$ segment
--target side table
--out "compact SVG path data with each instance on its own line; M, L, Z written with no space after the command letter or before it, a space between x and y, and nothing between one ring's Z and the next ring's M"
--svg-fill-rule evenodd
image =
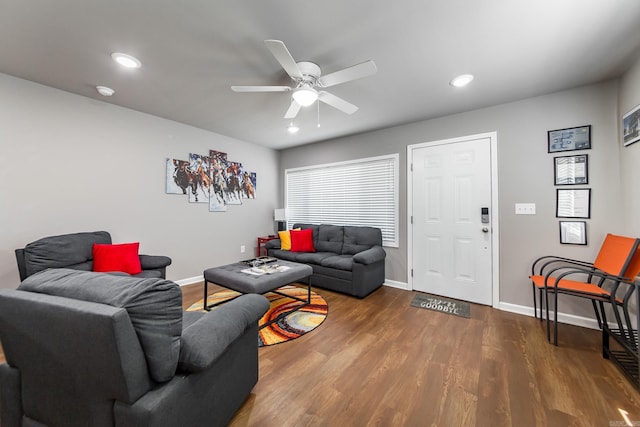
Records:
M271 236L267 236L259 237L257 239L257 247L256 252L257 252L256 256L258 257L263 256L268 256L266 248L264 248L264 246L267 242L271 240L278 239L278 235L269 235Z

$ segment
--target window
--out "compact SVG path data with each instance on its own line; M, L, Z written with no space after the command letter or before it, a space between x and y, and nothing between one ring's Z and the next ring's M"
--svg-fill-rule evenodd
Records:
M389 155L352 161L285 170L285 203L287 210L287 224L303 223L369 226L381 228L384 246L398 247L398 180L399 158L398 154Z

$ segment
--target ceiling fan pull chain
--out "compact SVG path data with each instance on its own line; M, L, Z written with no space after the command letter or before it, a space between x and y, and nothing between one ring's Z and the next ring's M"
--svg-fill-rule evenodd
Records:
M320 128L320 102L317 102L317 128Z

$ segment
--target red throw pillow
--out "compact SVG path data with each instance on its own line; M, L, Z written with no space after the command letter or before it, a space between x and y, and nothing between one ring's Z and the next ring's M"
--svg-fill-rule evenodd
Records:
M139 249L139 242L134 243L116 244L111 245L107 244L93 244L92 255L93 253L93 271L98 272L114 272L112 271L124 272L133 275L140 273L142 271L138 253Z
M312 229L306 229L302 230L290 230L291 242L291 252L315 252L315 248L313 244L312 233Z

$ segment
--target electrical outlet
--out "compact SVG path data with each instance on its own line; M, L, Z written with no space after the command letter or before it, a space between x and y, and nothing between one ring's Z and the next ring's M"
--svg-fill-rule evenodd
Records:
M241 253L245 253L246 250L245 245L241 245L240 247L240 251Z
M536 213L536 207L535 203L516 203L515 206L515 214L518 215L535 215Z

